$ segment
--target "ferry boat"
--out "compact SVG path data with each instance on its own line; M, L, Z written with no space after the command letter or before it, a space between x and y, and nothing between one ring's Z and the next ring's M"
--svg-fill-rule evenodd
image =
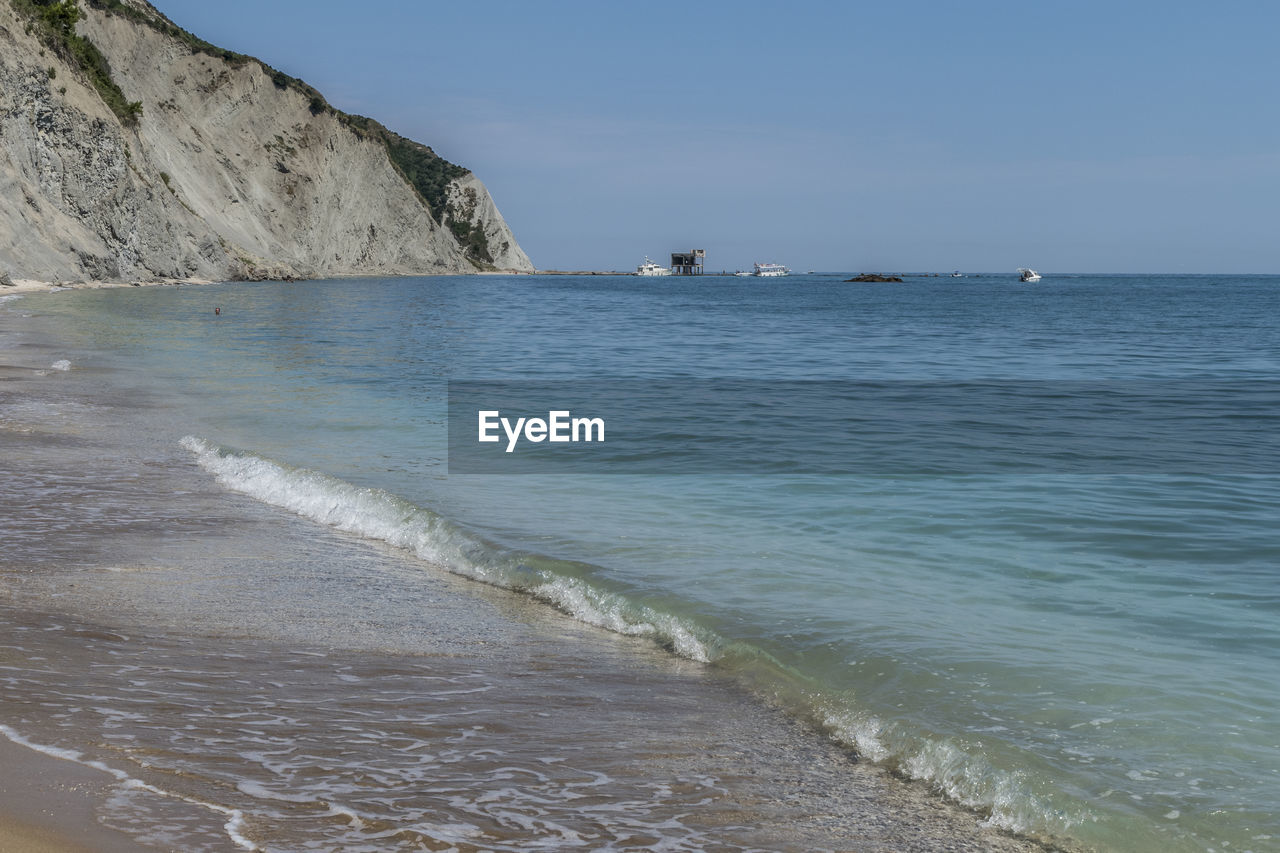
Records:
M1026 268L1020 268L1016 271L1019 273L1019 280L1022 282L1037 282L1041 280L1041 275L1032 269Z
M661 266L646 256L643 263L638 266L635 275L640 276L670 276L672 273L671 269Z
M780 264L755 262L752 275L759 277L777 277L789 275L790 271L788 268Z

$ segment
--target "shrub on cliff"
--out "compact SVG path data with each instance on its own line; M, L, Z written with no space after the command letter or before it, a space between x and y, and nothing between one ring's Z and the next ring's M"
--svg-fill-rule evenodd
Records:
M82 13L75 0L11 0L14 9L29 19L42 43L85 75L107 105L126 126L135 126L142 112L142 102L129 102L114 80L107 60L90 40L76 33L75 26Z

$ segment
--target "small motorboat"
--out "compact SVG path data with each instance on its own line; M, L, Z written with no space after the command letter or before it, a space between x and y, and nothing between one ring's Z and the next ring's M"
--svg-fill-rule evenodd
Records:
M669 276L673 273L670 268L663 267L646 256L643 263L638 266L635 275L640 276Z

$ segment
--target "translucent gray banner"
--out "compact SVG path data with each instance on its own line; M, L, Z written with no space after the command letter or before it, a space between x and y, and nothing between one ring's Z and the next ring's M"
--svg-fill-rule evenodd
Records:
M1280 473L1280 382L1214 380L1038 381L780 381L667 379L661 380L501 381L450 381L448 390L449 474L759 474L790 473L889 475Z

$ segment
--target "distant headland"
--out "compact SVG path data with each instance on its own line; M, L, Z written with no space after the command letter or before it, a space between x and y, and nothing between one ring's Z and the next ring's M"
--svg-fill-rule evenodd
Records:
M282 279L354 275L445 274L534 270L481 181L467 169L440 158L431 148L398 135L372 119L337 111L317 90L255 58L218 48L179 27L144 0L63 0L46 4L13 0L0 4L0 181L10 202L0 207L0 271L14 279L51 282Z

